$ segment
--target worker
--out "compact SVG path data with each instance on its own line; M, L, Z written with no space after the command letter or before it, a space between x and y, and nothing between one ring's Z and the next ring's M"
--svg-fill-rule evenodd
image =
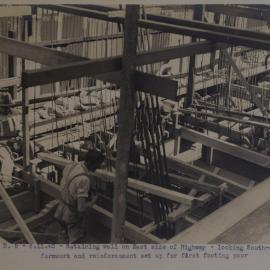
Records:
M161 103L160 108L161 124L164 138L167 139L169 138L173 131L173 124L172 126L173 120L173 115L176 113L177 109L177 105L174 103L164 100Z
M13 172L14 168L14 159L11 151L9 147L4 143L5 144L0 144L0 180L2 184L5 188L7 188L11 187L12 177Z
M63 172L63 177L61 181L61 198L58 205L57 209L55 213L55 217L64 230L68 237L69 243L80 243L83 239L86 234L85 230L86 210L94 204L97 198L92 198L91 204L87 204L87 200L91 184L91 173L95 172L95 170L99 168L103 162L105 158L103 154L96 150L90 149L85 156L84 161L77 163L73 163L70 165L66 166Z

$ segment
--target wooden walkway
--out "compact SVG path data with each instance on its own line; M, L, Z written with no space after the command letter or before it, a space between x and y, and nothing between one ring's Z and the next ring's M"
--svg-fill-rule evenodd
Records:
M270 241L270 181L270 177L265 180L250 190L244 193L235 199L214 212L191 227L169 240L168 243L195 243L199 244L216 243L259 243L263 242L265 243Z

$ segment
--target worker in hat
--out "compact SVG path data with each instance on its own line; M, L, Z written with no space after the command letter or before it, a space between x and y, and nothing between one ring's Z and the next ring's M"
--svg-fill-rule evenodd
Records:
M83 239L86 233L84 228L86 213L88 206L92 206L95 202L97 198L93 198L91 202L87 204L88 200L91 183L92 173L96 171L100 167L103 162L105 158L103 154L96 150L90 149L85 156L84 160L78 163L73 163L70 165L66 166L63 172L63 177L61 181L61 198L58 205L57 209L55 213L55 217L64 229L66 234L67 234L69 243L80 243Z

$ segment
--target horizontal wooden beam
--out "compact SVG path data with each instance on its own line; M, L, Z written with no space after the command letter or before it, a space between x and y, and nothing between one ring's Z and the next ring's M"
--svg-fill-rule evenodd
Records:
M21 78L19 77L14 77L10 78L0 79L0 88L5 88L13 86L16 86L21 84Z
M32 10L30 6L28 5L10 5L4 6L3 4L0 8L0 17L19 17L32 15Z
M83 58L67 53L39 46L9 38L0 35L0 52L6 54L11 55L25 59L45 65L56 65L68 63L75 61L81 60L85 60L88 58Z
M181 171L186 174L195 177L200 177L205 174L207 180L210 180L216 183L223 184L221 183L225 183L229 186L229 191L232 190L236 190L238 194L248 190L248 187L242 184L240 184L233 180L214 173L205 169L199 167L195 165L186 163L172 156L168 156L170 157L167 157L167 163L169 168Z
M174 191L158 186L134 179L130 178L128 180L128 187L145 192L150 193L157 196L183 204L192 205L196 203L200 204L201 203L199 198L195 198L179 192ZM70 161L63 158L59 157L52 153L46 153L38 153L38 159L44 160L53 164L57 164L63 166L65 163L65 166L71 163ZM108 182L114 182L115 177L113 173L108 172L104 170L97 170L94 175L103 181Z
M243 112L232 110L227 110L227 108L223 107L225 108L219 108L219 109L218 113L221 114L228 116L239 117L237 118L243 119L243 117L247 117L249 119L253 121L264 123L266 123L267 119L267 118L260 115L251 114L253 113L251 112ZM201 109L212 111L215 111L216 113L216 108L214 105L210 104L204 104L200 102L199 103L201 104L197 105L196 104L196 108ZM234 84L231 85L234 86ZM237 86L238 88L238 85Z
M165 241L149 233L143 233L140 228L136 226L131 223L126 221L124 231L125 229L125 237L136 242L143 243L161 243ZM106 227L111 228L112 213L97 205L93 205L91 213L95 216L97 221L101 223ZM43 192L56 199L61 199L60 190L60 186L50 181L40 178L40 191ZM29 173L24 173L24 181L29 184L33 184L33 176Z
M164 15L161 21L161 19L154 21L151 19L143 20L139 20L138 25L140 27L152 29L160 31L190 36L211 40L215 42L223 42L229 44L240 45L260 49L269 50L270 46L269 47L270 42L269 37L267 41L265 37L270 35L257 33L256 37L252 37L246 34L242 34L240 28L238 34L226 33L219 31L200 29L194 27L190 27L184 26L180 24L178 26L174 21L174 24L169 24L168 16L165 21ZM46 8L76 15L100 19L102 20L115 22L120 23L124 23L124 18L120 16L118 17L109 17L106 12L98 11L61 5L46 5Z
M104 40L110 40L123 38L123 33L117 33L115 34L101 35L93 37L89 36L90 37L79 37L63 39L59 40L45 41L41 41L37 43L34 43L35 45L52 48L63 47L65 47L73 44L77 44L90 42L94 42Z
M206 11L223 14L233 16L248 18L265 21L267 21L269 15L266 10L259 10L249 7L241 7L234 5L222 5L218 4L220 5L206 5L205 7Z
M238 158L252 163L265 168L270 169L270 157L267 156L248 149L243 148L239 146L219 139L213 138L210 137L205 134L196 131L183 127L182 127L177 130L177 134L183 138L190 141L197 142L222 152L233 156Z
M48 47L50 48L65 47L74 44L88 43L92 42L109 40L122 39L124 35L122 31L119 33L109 34L93 36L80 37L68 38L59 40L41 41L33 44L40 46ZM149 35L157 35L161 33L161 32L156 31L152 30L154 31L149 31ZM146 36L145 32L144 35Z
M211 184L197 181L197 180L190 178L174 174L175 173L169 173L168 176L168 181L172 184L180 186L183 186L191 188L196 188L201 191L213 193L218 193L220 192L220 188L218 186ZM64 151L70 153L79 155L83 156L82 155L88 151L81 149L80 149L70 145L64 145ZM146 174L144 166L139 164L129 163L129 169L131 170L135 170L141 174ZM115 160L114 158L110 158L110 162L111 161L114 166L115 164Z
M2 36L0 36L0 52L18 57L32 61L43 65L52 66L71 63L71 62L82 61L86 60L91 61L90 59L68 53L55 50L21 41L20 41ZM152 50L151 51L138 53L137 57L135 61L136 65L144 65L167 60L171 59L184 57L189 56L196 54L208 53L217 49L226 48L226 45L221 43L214 44L206 41L186 44L179 46L174 46L169 48ZM115 57L116 61L120 61L121 57Z
M168 179L169 183L174 185L187 187L191 188L195 188L201 191L214 193L218 193L220 192L220 188L218 186L211 184L202 182L198 182L200 181L188 177L177 175L173 173L169 173L168 175ZM130 167L138 170L141 172L145 173L145 170L142 165L134 164L130 163L129 165Z
M151 14L147 14L147 19L154 21L171 24L177 26L182 26L209 31L213 31L226 34L230 34L243 37L249 37L259 39L263 39L270 41L270 36L268 33L255 31L246 29L241 29L236 27L219 25L220 24L208 23L195 20L189 20L185 19L177 18L161 15ZM217 6L221 6L223 5L219 5Z
M90 61L77 61L73 63L71 62L66 64L58 65L54 67L43 68L38 70L34 70L28 71L22 73L22 86L26 88L29 87L51 83L60 81L69 80L85 76L92 76L98 75L103 73L107 73L115 71L119 71L121 68L121 58L114 57L109 59L101 59L94 61L88 60Z
M199 128L204 128L207 130L215 132L223 136L229 137L231 139L236 143L241 143L242 141L242 137L246 135L243 131L239 131L232 129L228 129L228 127L217 122L212 121L204 118L199 118L195 116L192 116L186 115L183 119L181 123L185 126L186 123Z
M105 12L114 11L118 11L119 9L120 8L116 8L108 6L102 5L86 4L67 4L67 6L71 6L72 8L72 6L78 8L82 8L87 9L100 11Z
M167 48L151 50L152 51L143 52L139 53L135 61L136 65L143 65L150 64L162 61L179 58L192 56L192 55L208 53L219 49L223 49L228 47L228 45L219 42L215 43L214 43L207 41L197 41L199 42L194 42L186 44L183 44L179 46L174 46Z
M145 233L138 227L131 223L127 221L125 221L124 231L124 235L126 239L129 239L135 241L135 243L154 244L159 244L164 243L165 240L159 238L150 233ZM94 211L93 215L95 216L95 220L103 224L111 230L112 213L105 209L97 205L94 205L92 209Z
M208 117L217 119L221 120L225 120L239 123L244 124L251 126L255 126L264 128L269 129L270 129L270 124L259 122L258 122L251 120L246 120L238 118L231 116L227 116L222 114L216 113L211 113L200 111L188 109L185 109L179 108L179 111L186 114L191 114L195 115L208 116Z
M198 223L182 232L170 239L167 243L179 243L202 244L209 244L220 235L226 231L230 230L234 225L238 224L246 217L267 203L270 199L270 178L268 178L262 182L258 184L250 190L244 193L230 202L226 204L209 215L198 222Z
M118 23L122 23L124 22L124 18L119 17L113 18L109 17L107 13L105 10L101 11L102 10L96 10L88 8L82 8L80 5L80 7L68 5L36 5L37 7L51 10L61 12L75 15L85 17L92 18L100 20L114 22Z
M260 10L264 9L265 10L270 10L270 5L264 4L244 4L246 5L242 4L242 6L246 6L251 8L255 8Z
M208 180L210 180L219 185L224 183L228 184L228 187L233 189L228 190L230 191L232 190L237 192L237 194L242 193L242 192L247 190L249 188L246 186L238 183L228 178L218 175L206 170L194 165L185 162L173 156L166 156L167 165L169 169L179 171L191 176L192 177L198 178L202 176L202 175L206 175ZM179 135L180 131L179 129L176 129L176 133L175 136ZM137 146L138 150L142 152L141 147ZM199 188L199 185L197 185L197 188ZM179 183L180 185L180 181L179 179ZM166 148L166 143L165 146Z
M246 36L241 36L234 34L227 34L220 32L208 30L194 28L192 27L180 26L167 23L162 23L146 20L142 20L139 22L139 26L145 28L150 29L154 29L160 31L182 35L185 35L204 39L209 40L213 42L219 42L233 45L237 45L249 47L257 49L268 50L270 49L270 41L262 38L254 38Z

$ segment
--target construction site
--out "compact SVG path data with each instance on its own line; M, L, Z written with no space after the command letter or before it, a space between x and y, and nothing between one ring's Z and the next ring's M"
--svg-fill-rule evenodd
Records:
M141 243L145 244L188 243L206 244L229 243L270 243L270 48L270 5L215 5L211 4L146 6L136 5L28 5L0 5L0 227L0 243L60 244L65 243Z

